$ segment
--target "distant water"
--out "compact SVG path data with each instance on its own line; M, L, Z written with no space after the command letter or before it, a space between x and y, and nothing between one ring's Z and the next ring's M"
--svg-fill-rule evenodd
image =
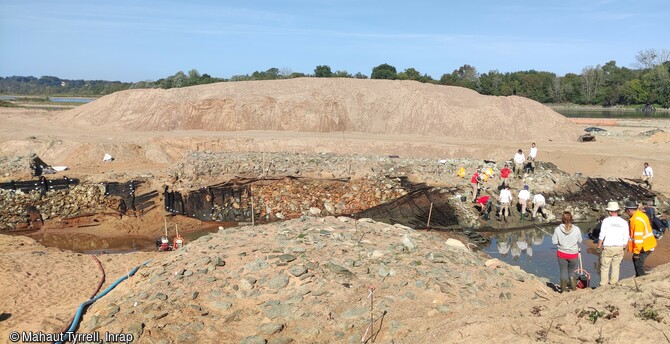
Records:
M551 239L555 226L551 226L512 232L502 233L495 235L483 250L492 257L497 258L511 265L518 266L528 273L547 278L554 283L560 283L560 274L556 254L556 246L552 244ZM587 224L578 224L583 234L583 241L580 245L582 260L582 267L590 274L592 287L598 286L600 282L600 271L599 256L593 253L588 253L586 242L590 240L587 236L588 230L594 226ZM631 259L624 258L620 270L620 279L634 276L634 269Z
M622 119L659 118L665 118L670 119L670 113L657 111L648 115L639 111L626 111L608 110L590 111L566 109L560 109L555 111L569 118L601 118Z
M49 100L53 102L74 103L88 103L95 100L95 98L90 98L70 97L50 97Z

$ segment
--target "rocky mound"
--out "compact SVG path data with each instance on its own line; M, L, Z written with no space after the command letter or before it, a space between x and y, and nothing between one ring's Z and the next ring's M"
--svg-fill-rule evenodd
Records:
M539 137L551 139L575 139L578 128L563 116L537 102L521 97L503 97L483 96L469 89L404 81L310 78L284 80L218 83L177 89L128 90L109 95L65 113L65 119L80 125L139 131L204 130L214 131L273 130L308 132L329 132L350 131L383 134L400 134L501 139L531 139Z
M372 336L375 342L412 343L429 342L476 343L586 342L609 343L628 342L642 333L650 343L665 340L670 303L670 265L659 266L642 278L622 280L620 286L558 294L546 287L545 281L483 254L471 251L460 243L435 232L421 232L371 221L327 217L298 219L269 225L226 229L191 242L178 252L154 254L154 260L87 310L78 332L131 333L137 343L203 342L211 343L360 343ZM79 303L88 298L100 277L94 263L85 256L41 247L31 239L0 236L0 263L10 268L0 271L0 286L7 296L0 301L3 313L0 333L6 339L10 330L57 331L65 325ZM148 257L148 252L124 255L105 255L100 258L107 276L104 288ZM368 330L371 314L375 325ZM27 278L31 284L17 283Z
M89 310L80 330L84 332L94 331L131 332L143 342L173 342L270 343L341 342L360 343L370 321L370 302L373 301L373 316L378 320L367 336L375 335L380 342L408 342L426 323L426 319L439 323L455 316L518 298L520 286L526 285L534 289L544 287L542 281L518 269L507 266L499 269L485 267L486 256L471 252L466 246L454 247L445 244L445 239L400 226L346 218L327 217L322 219L306 218L265 226L226 229L188 244L184 250L169 254L139 271L134 287L122 286ZM374 286L374 299L369 298L369 286Z

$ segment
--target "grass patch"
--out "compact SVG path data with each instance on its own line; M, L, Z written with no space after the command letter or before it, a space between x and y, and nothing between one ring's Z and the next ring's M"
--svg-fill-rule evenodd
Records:
M0 107L18 107L17 105L13 103L8 101L0 100Z

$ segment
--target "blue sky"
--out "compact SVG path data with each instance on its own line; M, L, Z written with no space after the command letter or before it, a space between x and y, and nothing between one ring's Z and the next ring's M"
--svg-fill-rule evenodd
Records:
M99 0L0 0L0 76L23 75L49 75L69 79L95 79L129 81L154 80L191 69L214 76L227 78L275 67L295 72L312 73L317 65L329 65L331 69L370 75L372 67L388 62L400 71L412 67L437 79L464 64L474 65L480 73L495 69L506 72L535 69L563 75L613 60L620 66L631 66L638 51L649 48L670 49L670 0L619 1L615 0L571 0L555 1L529 0L483 1L309 0L245 1Z

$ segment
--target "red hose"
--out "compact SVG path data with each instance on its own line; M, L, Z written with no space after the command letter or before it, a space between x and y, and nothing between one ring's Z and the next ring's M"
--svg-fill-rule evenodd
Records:
M100 270L102 275L100 280L95 290L89 299L92 299L97 295L105 281L106 277L104 268L99 260L96 255L91 255L91 257L96 263ZM65 333L69 328L71 324L74 319L74 315L67 323L64 328L59 332L64 333Z

